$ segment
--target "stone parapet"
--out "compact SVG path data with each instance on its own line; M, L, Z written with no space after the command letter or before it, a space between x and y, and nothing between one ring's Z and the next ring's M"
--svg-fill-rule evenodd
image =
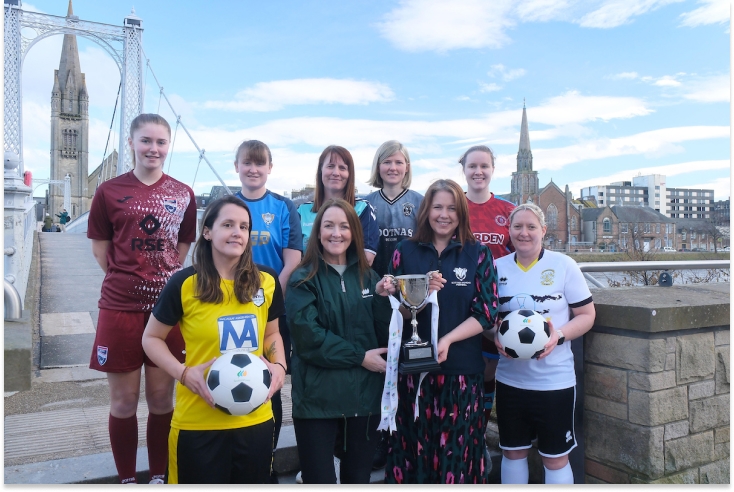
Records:
M730 415L729 380L729 283L678 286L599 289L593 293L597 314L595 325L584 339L584 396L585 472L586 483L729 483L729 437Z

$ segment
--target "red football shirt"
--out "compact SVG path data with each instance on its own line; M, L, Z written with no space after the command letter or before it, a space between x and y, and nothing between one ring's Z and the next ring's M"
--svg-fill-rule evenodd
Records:
M515 207L511 202L498 198L491 194L491 198L483 204L476 204L468 200L470 227L477 240L489 247L494 260L515 251L509 235L509 215Z
M151 311L168 279L181 268L177 246L178 242L189 243L195 240L196 220L196 203L193 191L190 187L164 174L158 182L148 186L139 181L132 171L101 184L95 193L89 215L87 236L91 239L112 241L107 252L108 269L102 287L99 308L124 311Z

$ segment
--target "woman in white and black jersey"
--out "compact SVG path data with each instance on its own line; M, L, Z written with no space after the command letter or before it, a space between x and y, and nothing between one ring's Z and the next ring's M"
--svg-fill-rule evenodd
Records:
M595 310L590 291L576 262L564 254L544 250L542 244L546 229L543 211L535 204L521 204L510 213L510 236L516 252L495 260L499 281L500 318L520 308L531 309L542 314L549 322L551 335L544 352L537 359L523 360L510 358L495 336L495 343L502 356L497 369L496 409L503 457L501 475L503 484L527 484L529 475L527 457L533 439L538 436L538 447L545 469L545 482L551 484L570 484L575 482L567 455L577 446L574 425L576 379L570 341L582 336L592 327L595 317ZM575 316L570 320L569 309Z

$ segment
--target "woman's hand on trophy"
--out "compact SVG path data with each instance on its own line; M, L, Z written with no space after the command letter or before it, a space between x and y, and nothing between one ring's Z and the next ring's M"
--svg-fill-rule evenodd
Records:
M390 295L394 295L397 291L394 278L393 276L388 274L383 277L381 281L376 284L376 293L382 296L386 297Z
M429 295L434 291L438 291L442 289L447 280L443 278L442 274L437 271L428 272L429 280Z
M379 348L366 351L364 358L361 364L364 368L370 371L380 373L384 373L386 370L386 362L381 355L387 353L388 348Z

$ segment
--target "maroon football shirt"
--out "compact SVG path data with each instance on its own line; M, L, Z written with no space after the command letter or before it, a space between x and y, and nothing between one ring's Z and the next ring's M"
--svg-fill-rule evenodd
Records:
M178 242L189 243L195 240L196 220L196 203L193 191L190 187L164 174L158 182L148 186L139 181L132 171L101 184L95 193L89 215L87 236L91 239L112 241L107 252L108 269L102 287L99 308L123 311L151 311L168 279L181 268L177 246Z
M491 198L483 204L476 204L468 200L470 227L476 239L490 248L494 260L515 251L509 235L509 215L515 207L511 202L498 198L491 194Z

